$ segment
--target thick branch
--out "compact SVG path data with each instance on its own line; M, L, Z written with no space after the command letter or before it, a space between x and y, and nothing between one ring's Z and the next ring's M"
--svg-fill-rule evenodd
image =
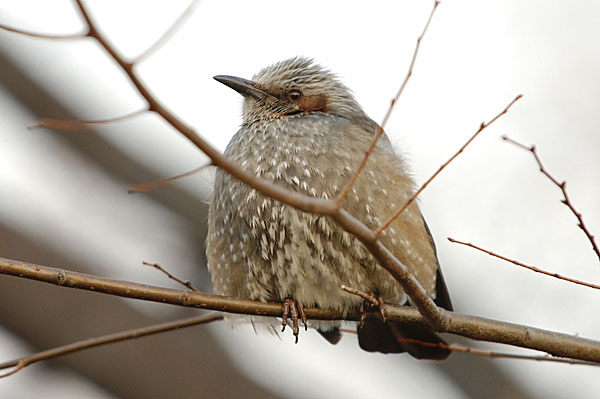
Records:
M231 313L250 314L265 316L281 316L282 310L282 303L267 303L246 299L219 296L205 293L165 288L130 282L110 279L77 272L0 258L0 273L39 281L65 287L74 288L129 298L218 311ZM308 317L315 319L341 319L342 315L338 312L318 309L311 309L306 312ZM358 315L353 319L358 321Z
M281 315L282 304L273 302L263 303L255 301L166 288L115 280L64 270L0 258L0 273L35 280L52 284L130 298L240 314L277 317ZM443 318L449 321L436 330L479 340L501 343L543 351L555 356L570 358L600 363L600 342L560 333L473 316L465 315L440 309ZM415 307L411 307L385 304L384 309L387 319L422 324L428 323ZM337 312L313 308L305 308L308 319L331 320L344 320L359 321L360 315L356 312L344 316Z

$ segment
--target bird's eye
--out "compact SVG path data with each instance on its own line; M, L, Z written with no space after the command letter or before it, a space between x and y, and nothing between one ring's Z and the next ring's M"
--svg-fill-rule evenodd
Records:
M289 99L293 101L297 101L298 100L302 97L302 93L300 91L296 90L291 90L288 94Z

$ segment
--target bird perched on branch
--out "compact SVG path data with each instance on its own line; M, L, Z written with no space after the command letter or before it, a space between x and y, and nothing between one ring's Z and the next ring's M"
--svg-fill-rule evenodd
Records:
M362 299L339 288L344 285L372 294L386 302L407 305L407 298L400 285L375 259L357 238L345 231L328 216L305 213L267 197L220 169L216 173L215 185L210 205L207 250L208 265L216 293L264 301L283 301L284 324L291 315L297 336L298 315L303 316L303 307L318 307L347 313L361 308ZM331 72L313 63L310 59L298 57L286 60L265 68L249 80L231 76L215 76L216 80L228 86L244 96L242 125L225 150L225 156L243 168L270 182L313 197L333 199L352 177L380 127L363 112L351 93ZM343 207L370 228L377 228L408 200L414 192L414 184L407 172L404 159L395 153L387 136L383 134L370 156L365 168L343 202ZM380 240L409 270L438 305L450 310L452 306L439 266L433 240L417 205L413 202L380 236ZM425 326L368 317L358 327L359 344L364 350L388 353L408 352L416 358L445 359L451 351L440 347L419 345L409 339L435 343L444 342L439 336ZM330 342L337 343L341 337L338 321L310 322Z

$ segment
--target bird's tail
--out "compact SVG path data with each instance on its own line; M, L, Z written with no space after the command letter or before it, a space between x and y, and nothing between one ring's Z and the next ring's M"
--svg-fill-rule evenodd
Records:
M399 353L406 352L418 359L444 360L451 354L451 350L437 346L424 345L414 342L410 342L410 340L415 340L436 345L439 343L447 344L438 334L426 327L421 325L391 321L386 322L376 319L367 319L357 328L359 344L362 349L370 352L393 353Z

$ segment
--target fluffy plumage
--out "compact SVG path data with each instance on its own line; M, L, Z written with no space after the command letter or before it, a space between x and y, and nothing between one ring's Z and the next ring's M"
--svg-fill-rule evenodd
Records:
M292 298L306 307L317 307L348 312L361 306L361 299L339 289L342 284L380 295L386 303L406 303L406 297L399 283L383 269L357 239L342 229L329 217L305 213L266 197L218 169L210 207L207 246L208 265L216 293L265 301ZM269 181L313 197L334 198L351 177L379 126L365 114L350 92L333 74L305 58L293 58L263 69L250 81L227 76L214 77L245 96L242 126L225 149L225 155L240 166ZM344 208L371 228L377 227L406 202L415 189L401 157L395 154L385 134L344 203ZM432 239L417 206L414 202L381 236L381 240L411 272L432 298L441 297L440 305L452 309L440 272ZM407 351L418 358L445 358L449 352L441 349L400 343L395 337L403 336L437 342L442 339L424 327L367 321L359 330L359 341L364 350L387 352ZM331 342L339 340L337 322L313 323Z

